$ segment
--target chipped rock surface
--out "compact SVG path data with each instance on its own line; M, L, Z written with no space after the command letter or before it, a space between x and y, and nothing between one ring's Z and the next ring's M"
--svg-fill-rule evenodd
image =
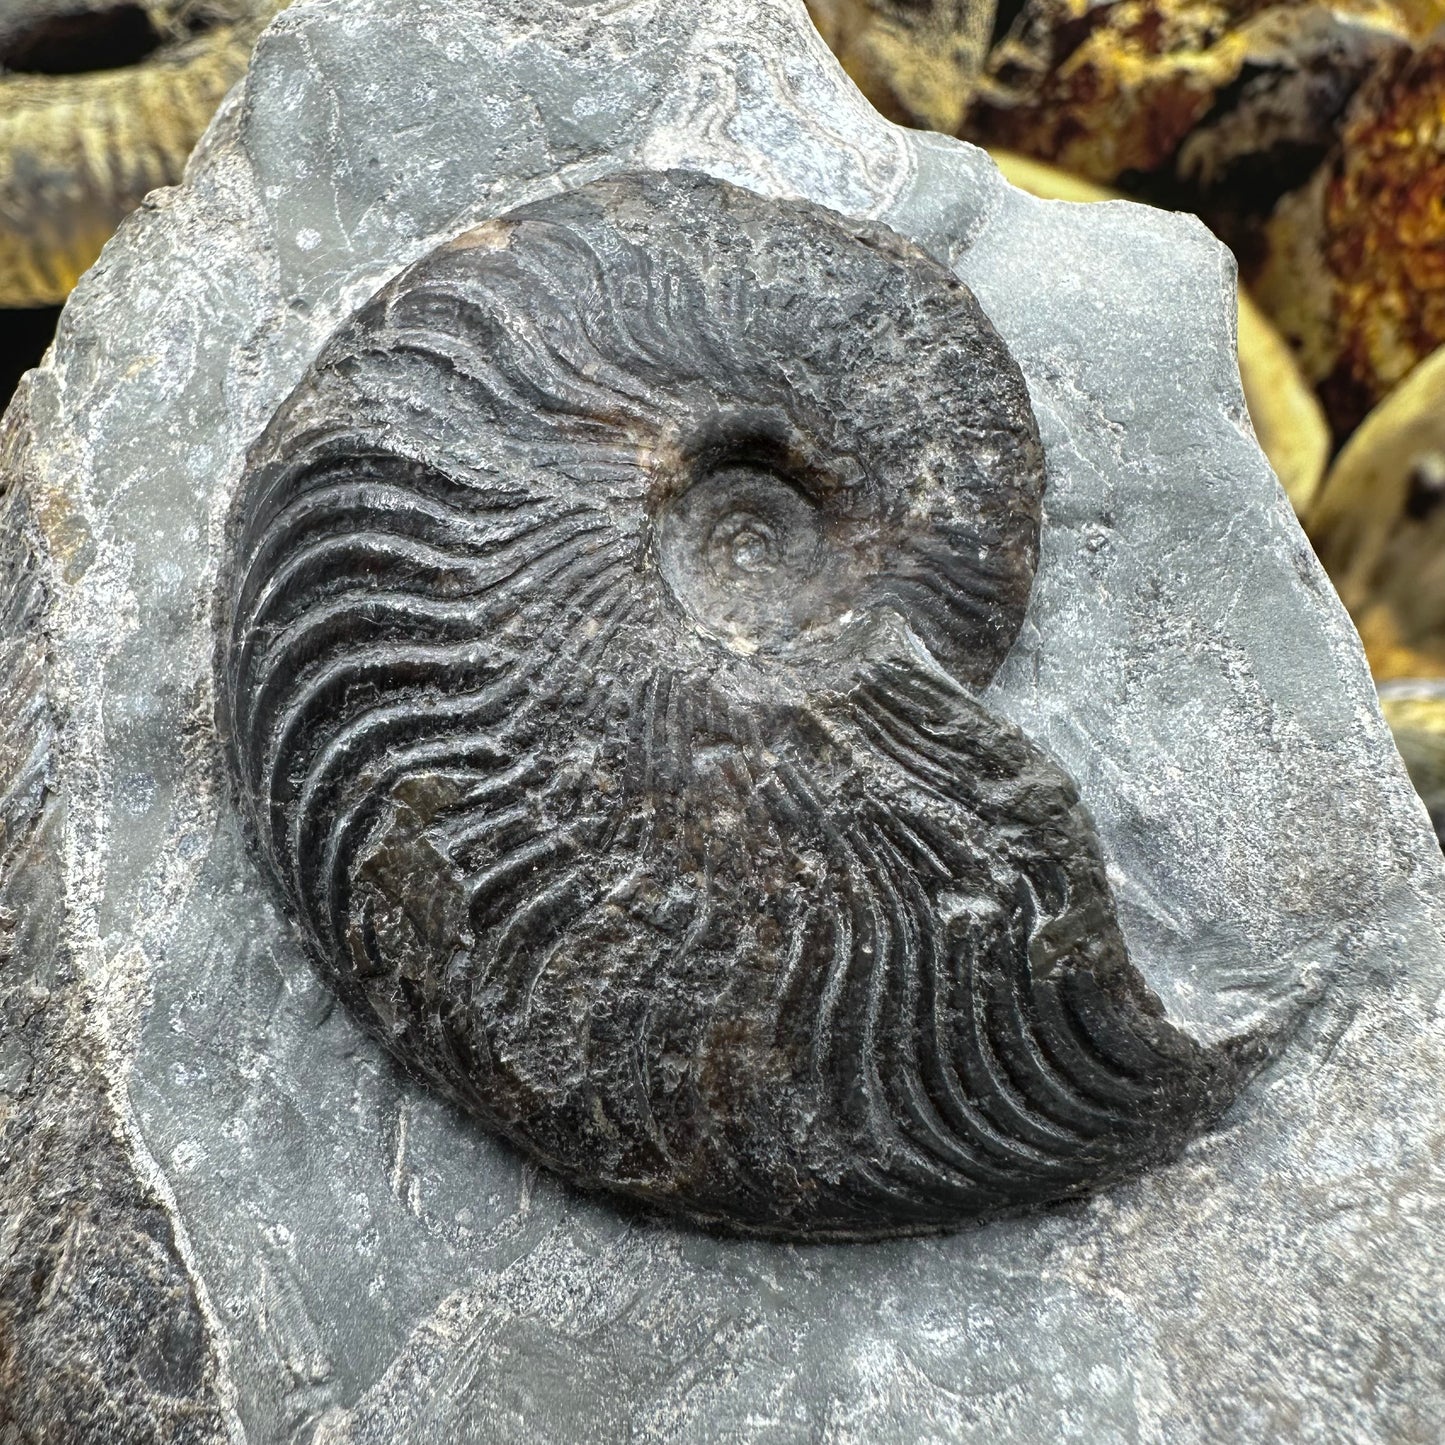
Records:
M1441 858L1380 718L1358 643L1249 432L1232 348L1233 267L1192 220L1128 206L1041 203L1009 188L976 149L891 127L866 107L791 0L300 0L277 21L179 186L128 220L67 307L53 352L7 413L0 471L0 1438L84 1441L941 1441L1435 1441L1445 1429L1445 1137ZM625 167L682 166L888 224L958 271L1010 346L1028 383L1048 462L1042 556L1025 626L986 697L1076 777L1101 837L1131 954L1178 1023L1204 1040L1258 1028L1279 1047L1224 1119L1173 1163L1083 1202L925 1240L811 1248L721 1239L579 1195L537 1171L403 1076L316 980L242 842L212 724L213 605L225 516L248 448L340 319L440 239L518 204Z

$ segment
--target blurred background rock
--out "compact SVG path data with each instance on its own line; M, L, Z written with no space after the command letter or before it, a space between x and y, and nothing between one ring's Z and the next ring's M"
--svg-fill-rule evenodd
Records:
M1122 196L1196 213L1232 248L1241 269L1240 362L1251 418L1280 480L1359 629L1398 744L1439 829L1445 822L1445 0L910 0L808 0L817 26L874 105L902 123L946 131L988 147L1013 182L1047 198L1086 201Z
M254 40L283 0L0 0L0 406L7 400L21 372L38 361L54 329L59 305L122 219L153 188L178 181L187 157L226 92L243 73Z
M1257 434L1359 630L1413 778L1445 819L1445 0L806 0L817 27L863 92L891 120L961 136L989 148L1013 182L1050 198L1091 201L1120 195L1198 214L1233 250L1241 266L1240 369ZM286 0L0 0L0 406L49 342L60 303L124 215L153 187L174 182L220 99L242 72L256 35Z

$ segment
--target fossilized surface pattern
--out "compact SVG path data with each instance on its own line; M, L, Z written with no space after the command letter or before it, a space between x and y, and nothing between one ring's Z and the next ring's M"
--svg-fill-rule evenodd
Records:
M728 1225L808 1236L913 1232L1012 1204L1062 1197L1158 1156L1228 1096L1230 1067L1173 1029L1129 965L1093 830L1065 773L969 691L990 681L1022 625L1035 567L1044 468L1022 375L969 293L942 267L880 228L848 225L812 206L771 202L693 173L609 179L508 214L414 266L344 326L268 430L239 492L219 679L242 798L323 970L407 1065L562 1173Z

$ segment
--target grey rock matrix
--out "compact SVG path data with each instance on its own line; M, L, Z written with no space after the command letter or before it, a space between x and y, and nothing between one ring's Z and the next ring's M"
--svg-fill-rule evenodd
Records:
M1360 649L1250 435L1231 348L1232 267L1194 223L1121 205L1082 209L1019 196L976 150L888 127L854 93L793 4L300 2L260 44L250 79L217 120L186 181L130 221L68 306L54 352L6 416L0 508L0 1091L0 1439L374 1442L453 1440L1437 1440L1445 1423L1440 1366L1445 1212L1440 857L1377 713ZM965 281L1023 372L1047 470L1034 582L1021 625L979 700L1072 777L1093 824L1127 955L1181 1034L1206 1050L1246 1036L1274 1040L1272 1055L1221 1119L1170 1161L1077 1202L924 1239L811 1247L717 1237L557 1183L405 1074L320 981L247 846L214 721L213 661L228 517L254 444L345 318L408 265L469 226L620 171L673 167L887 225Z

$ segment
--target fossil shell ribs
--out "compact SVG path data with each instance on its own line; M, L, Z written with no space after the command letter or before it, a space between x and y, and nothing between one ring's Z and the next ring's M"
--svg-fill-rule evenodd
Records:
M218 658L223 721L243 807L321 969L408 1066L558 1172L731 1227L806 1237L859 1237L943 1227L980 1212L1071 1195L1168 1151L1228 1090L1223 1065L1170 1026L1127 960L1090 823L1058 765L976 699L1021 627L1036 562L1044 469L1022 375L965 286L890 232L683 173L622 176L519 209L426 256L341 328L256 446L235 508Z

